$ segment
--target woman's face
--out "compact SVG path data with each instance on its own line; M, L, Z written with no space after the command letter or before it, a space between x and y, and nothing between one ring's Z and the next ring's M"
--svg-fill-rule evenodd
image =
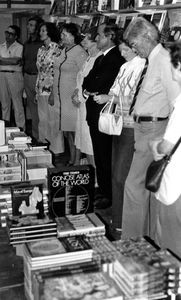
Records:
M127 61L129 61L133 59L136 55L134 51L128 46L124 43L121 43L119 46L119 50L121 54L126 60Z
M97 42L95 42L90 39L90 35L88 34L87 33L81 43L84 49L87 50L91 49L96 43Z
M75 40L74 42L74 36L70 33L68 32L64 29L63 28L61 35L62 44L65 46L69 46L73 44L74 44Z
M40 29L40 38L42 42L43 40L43 42L47 40L48 39L48 35L46 26L44 24Z
M180 62L176 68L172 66L172 76L173 80L177 81L179 84L181 88L181 64Z

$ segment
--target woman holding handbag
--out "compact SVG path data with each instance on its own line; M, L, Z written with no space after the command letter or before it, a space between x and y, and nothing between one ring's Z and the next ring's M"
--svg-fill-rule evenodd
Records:
M159 200L158 210L158 214L157 231L155 236L155 240L161 247L170 249L172 251L180 257L181 257L181 190L180 177L181 155L181 144L179 144L164 172L159 190L155 194L156 199L153 199L153 201ZM169 154L181 136L181 120L180 116L181 108L181 94L176 99L174 104L174 108L170 117L164 136L158 140L149 142L153 152L154 160L161 160L164 156ZM170 48L171 61L173 66L172 71L173 79L177 81L181 85L181 42L175 42Z
M132 102L136 87L145 64L145 60L136 55L132 50L126 43L122 41L122 35L120 35L120 39L119 50L127 62L122 65L113 85L110 90L109 95L102 95L94 96L94 100L98 103L102 104L111 101L112 97L114 97L114 102L118 103L122 102L123 128L120 136L113 135L112 152L112 230L111 234L116 238L120 238L122 225L122 216L123 202L124 186L126 178L128 174L132 159L134 151L134 131L133 126L134 124L133 117L129 115L129 109Z

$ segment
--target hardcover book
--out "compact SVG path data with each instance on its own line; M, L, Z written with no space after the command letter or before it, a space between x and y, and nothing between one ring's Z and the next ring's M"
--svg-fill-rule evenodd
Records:
M11 186L12 202L12 212L13 216L18 216L35 215L39 218L43 218L44 216L43 195L43 184L31 185L30 184L24 185L19 184Z
M93 212L94 183L95 179L94 174L94 167L87 165L83 165L81 166L66 167L56 168L52 168L48 169L48 178L49 200L49 204L50 214L54 217L59 217L67 215L83 214Z
M69 256L72 251L73 256L75 252L79 252L83 255L88 249L88 252L92 253L92 249L91 247L82 236L76 236L74 237L70 237L58 238L60 239L55 238L47 240L29 243L28 242L27 247L31 256L31 260L34 261L40 262L41 259L46 260L50 260L56 258L60 258L64 256L61 254L65 254Z
M45 300L57 298L61 300L75 299L75 294L77 300L84 300L88 299L95 300L99 299L106 300L110 299L119 300L123 300L123 295L114 281L109 277L107 277L104 273L100 272L91 272L89 273L84 273L74 274L70 276L51 278L45 280L42 291L40 288L40 298Z

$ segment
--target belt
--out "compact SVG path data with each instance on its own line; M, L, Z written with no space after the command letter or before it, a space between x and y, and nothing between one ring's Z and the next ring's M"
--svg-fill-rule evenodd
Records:
M37 73L33 72L27 72L25 71L26 74L31 75L37 75Z
M133 118L136 123L145 122L152 122L163 121L168 119L168 117L163 118L159 117L143 116L138 116L134 115Z
M0 70L0 72L2 72L13 73L17 71L9 70Z

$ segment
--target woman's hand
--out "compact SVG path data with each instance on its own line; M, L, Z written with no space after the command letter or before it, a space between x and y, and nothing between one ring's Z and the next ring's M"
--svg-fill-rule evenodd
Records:
M111 98L112 96L106 94L102 94L100 95L95 95L93 96L93 100L98 104L102 104L106 103L111 100Z
M53 91L52 91L48 99L48 104L51 106L55 105L54 104L54 98Z
M78 89L76 88L71 98L72 98L72 102L76 107L80 107L81 101L79 100L78 93Z

